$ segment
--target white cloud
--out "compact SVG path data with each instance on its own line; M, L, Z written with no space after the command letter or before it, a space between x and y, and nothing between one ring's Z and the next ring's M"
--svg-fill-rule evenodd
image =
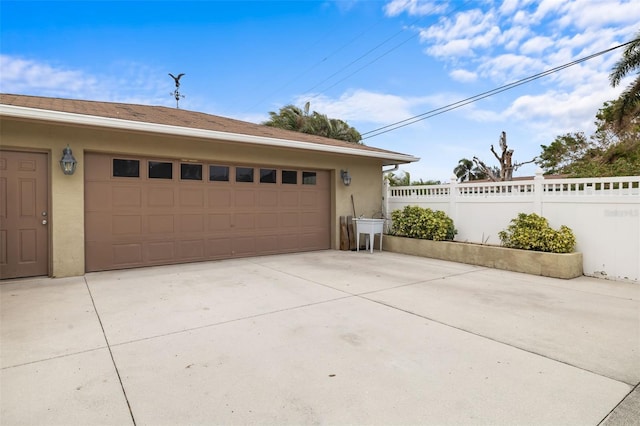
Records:
M437 25L433 25L425 29L420 32L420 37L422 41L430 41L443 42L451 40L464 39L471 39L475 37L481 36L492 30L495 25L495 18L491 12L486 13L479 9L473 9L466 11L460 12L455 15L455 19L445 18L441 19Z
M467 40L457 39L448 42L444 44L439 44L429 48L426 50L430 55L443 58L458 57L473 56L473 51L471 41Z
M537 36L528 40L520 46L520 52L524 54L539 54L549 47L554 45L554 42L551 38L543 36Z
M462 82L472 82L476 81L478 76L477 73L468 71L463 69L458 69L451 71L449 74L454 80Z
M541 60L522 55L508 54L504 54L490 58L486 58L478 68L479 74L501 84L512 82L537 73L546 68L545 64Z
M582 0L577 0L570 2L565 1L561 9L564 14L559 20L559 24L564 27L572 26L582 30L592 30L611 25L633 25L637 28L638 22L640 18L640 8L636 0L612 0L604 1Z
M335 99L322 95L305 94L296 98L295 105L303 105L310 99L312 110L318 111L332 118L339 118L346 121L354 121L383 124L403 120L413 115L412 108L430 103L428 98L413 98L360 90L343 93L339 98Z
M135 63L120 63L114 64L102 75L93 75L83 70L7 55L0 55L0 91L7 93L97 100L156 105L175 105L168 93L173 89L169 78L159 79L167 74Z
M45 63L4 55L0 55L0 66L1 76L0 83L2 92L9 93L22 93L26 90L40 90L51 93L78 92L90 90L96 86L96 79L86 75L82 72L78 70L65 69L61 67L55 67Z
M444 2L439 1L409 0L393 0L385 5L384 8L385 14L390 17L397 16L403 13L407 13L409 15L415 15L419 16L440 13L444 12L448 5Z

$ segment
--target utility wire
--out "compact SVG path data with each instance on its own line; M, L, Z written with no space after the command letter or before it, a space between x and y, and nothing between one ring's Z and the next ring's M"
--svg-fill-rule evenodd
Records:
M364 58L385 44L405 31L406 29L414 26L430 14L427 13L412 22L404 28L383 41L343 67L315 85L306 91L307 93L311 91L322 84ZM313 99L351 77L372 64L400 47L420 34L418 31L416 33L392 47L383 53L354 71L323 90L310 97L310 99ZM467 4L471 0L465 0L446 14L446 16L449 16Z
M362 133L363 139L367 139L395 130L455 109L494 95L531 82L554 73L589 60L628 45L637 41L636 39L628 42L587 56L559 66L508 84L453 103L397 122L366 132Z
M287 81L277 89L268 94L245 110L248 110L252 109L263 102L268 98L281 91L285 88L313 70L344 49L362 37L372 29L381 23L385 19L380 17L380 19L346 43L342 45L303 71L293 78ZM310 48L320 43L326 36L324 35L313 44Z

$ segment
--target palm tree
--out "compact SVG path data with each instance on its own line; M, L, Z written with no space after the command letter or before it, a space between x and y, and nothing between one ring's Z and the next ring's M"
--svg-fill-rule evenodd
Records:
M269 111L270 119L262 124L268 126L287 130L298 131L302 131L307 120L308 114L301 109L293 105L287 105L279 109L278 113Z
M458 161L458 165L454 168L453 173L457 176L459 181L462 182L472 180L474 164L471 160L464 158Z
M341 140L354 143L361 143L362 136L356 129L350 126L344 121L337 119L328 118L325 114L321 114L315 111L309 115L309 102L305 106L304 110L293 105L287 105L280 109L278 113L269 111L270 119L262 123L268 126L310 134Z
M622 57L615 65L609 77L612 86L616 87L621 81L625 77L635 70L640 71L640 30L633 41L628 44L623 53ZM620 104L617 113L618 122L622 120L626 115L633 114L636 108L640 103L640 72L631 83L622 93L620 97Z

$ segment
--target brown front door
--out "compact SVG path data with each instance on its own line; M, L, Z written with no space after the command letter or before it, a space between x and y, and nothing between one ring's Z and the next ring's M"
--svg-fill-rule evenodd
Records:
M0 279L48 275L48 247L47 154L0 150Z

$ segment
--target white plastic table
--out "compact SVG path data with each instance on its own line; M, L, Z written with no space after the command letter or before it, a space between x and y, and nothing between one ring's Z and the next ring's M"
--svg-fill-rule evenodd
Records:
M355 225L356 235L356 247L358 252L360 247L359 240L361 234L367 234L366 248L370 248L370 252L373 253L374 238L376 234L380 234L380 251L382 251L382 238L384 219L362 218L354 218L353 221Z

